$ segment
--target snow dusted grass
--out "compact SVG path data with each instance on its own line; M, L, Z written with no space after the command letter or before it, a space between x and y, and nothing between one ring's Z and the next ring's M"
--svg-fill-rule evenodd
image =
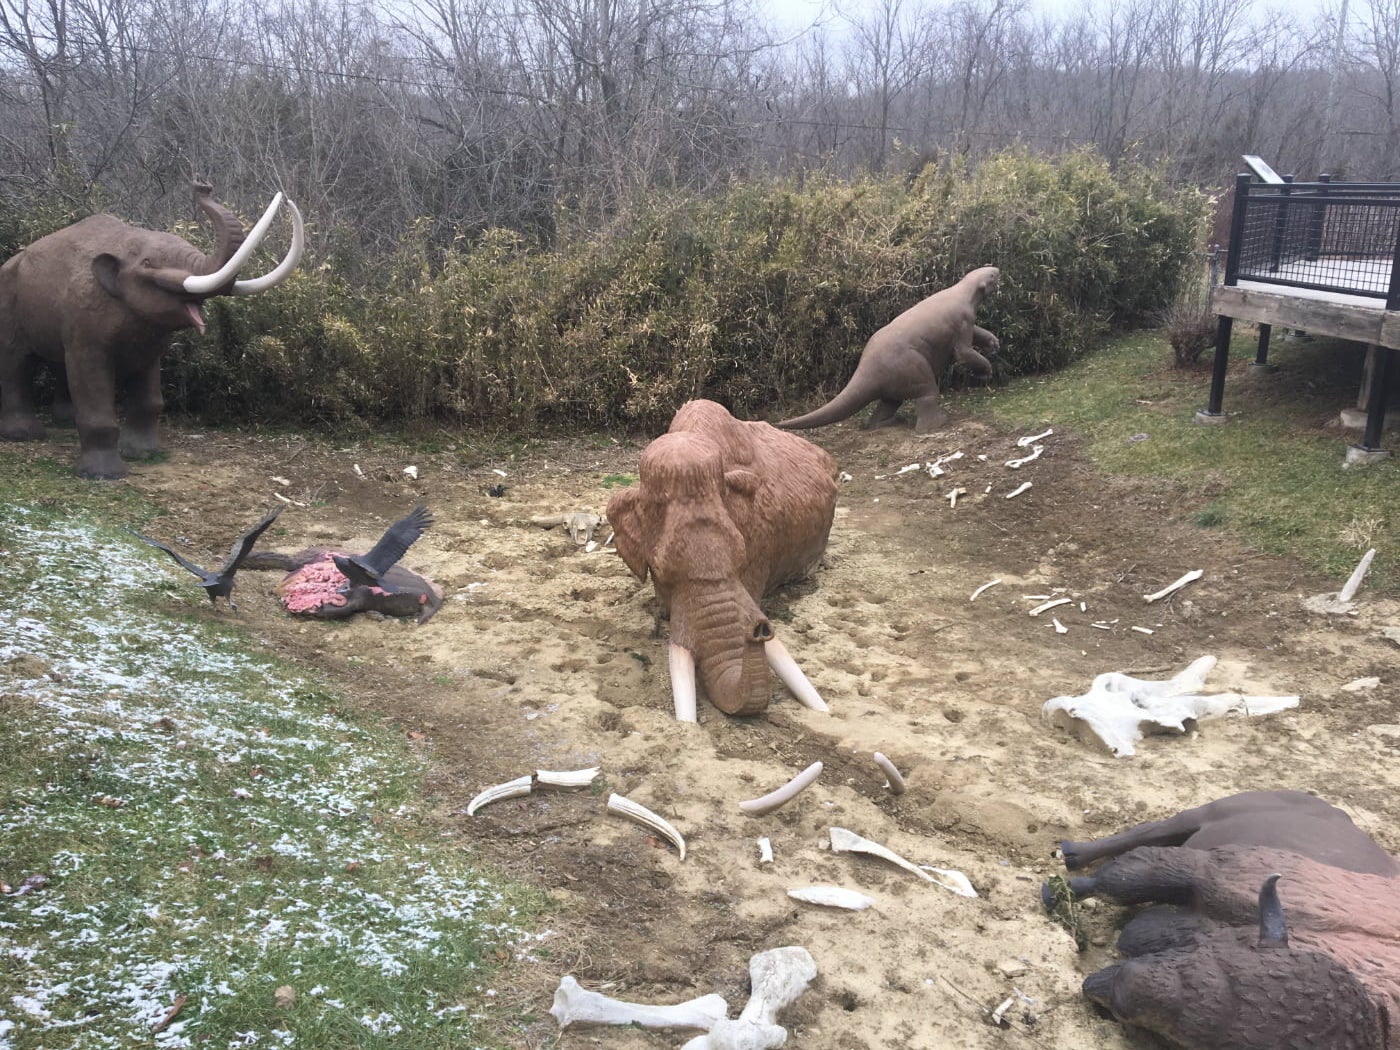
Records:
M0 1050L130 1047L468 1047L493 1045L479 1013L495 962L526 946L538 901L471 871L413 812L420 769L396 735L338 713L334 698L304 674L256 655L230 627L177 621L151 592L161 555L104 522L119 508L108 502L94 512L39 498L0 506L0 882ZM297 992L290 1008L274 1003L274 991L285 984ZM182 999L179 1014L152 1033Z

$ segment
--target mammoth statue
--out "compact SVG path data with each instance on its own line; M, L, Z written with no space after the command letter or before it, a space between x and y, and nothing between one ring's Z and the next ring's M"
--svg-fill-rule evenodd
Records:
M681 406L667 433L650 443L641 456L638 485L613 494L605 516L615 531L617 549L630 570L642 581L650 574L661 606L670 616L670 666L677 718L696 721L696 677L715 706L729 715L754 715L769 704L770 666L803 704L825 711L825 705L788 654L759 605L760 598L777 586L810 574L825 549L835 510L836 463L828 453L807 441L763 423L738 421L714 401L696 400Z
M1092 844L1065 844L1066 861L1071 868L1099 857L1118 855L1091 875L1069 881L1075 896L1099 895L1127 904L1155 904L1124 925L1117 945L1125 960L1088 976L1083 993L1124 1023L1156 1032L1175 1047L1221 1050L1283 1050L1326 1047L1330 1050L1384 1050L1397 1047L1391 1019L1400 1015L1400 867L1340 810L1298 791L1241 793Z
M0 266L0 439L37 441L45 433L35 416L29 388L35 358L58 364L67 377L55 406L55 417L75 416L81 446L76 472L83 477L113 479L127 475L122 455L137 457L159 453L158 417L163 407L158 362L173 333L185 328L205 329L202 302L213 295L250 295L281 283L298 263L304 244L303 219L289 200L293 231L291 248L281 263L265 276L241 281L236 277L270 227L284 198L280 192L246 237L236 216L213 198L211 187L195 184L194 203L212 222L217 240L213 253L208 256L175 234L132 227L107 214L93 215L34 242ZM116 408L118 390L124 397L125 421L119 430Z

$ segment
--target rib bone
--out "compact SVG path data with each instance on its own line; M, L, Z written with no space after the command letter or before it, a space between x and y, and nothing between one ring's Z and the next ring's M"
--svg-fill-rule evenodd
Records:
M739 803L739 808L750 815L762 815L777 809L789 801L817 780L823 769L823 763L817 760L783 786L759 798Z
M637 803L613 792L608 799L607 809L652 829L666 838L676 846L679 852L679 859L684 861L686 853L686 845L684 839L676 828L663 818Z
M532 776L528 774L511 781L489 787L478 794L469 802L466 812L470 817L480 808L493 802L529 794L532 789Z
M725 1017L728 1007L724 999L715 993L673 1005L655 1005L631 1003L615 999L581 988L574 977L567 975L562 977L550 1011L562 1029L578 1023L622 1025L636 1024L646 1028L696 1028L708 1030Z

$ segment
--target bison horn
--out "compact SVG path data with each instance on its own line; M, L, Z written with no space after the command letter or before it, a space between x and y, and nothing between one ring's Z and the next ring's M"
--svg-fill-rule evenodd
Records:
M669 666L674 702L676 720L697 723L696 674L694 655L687 649L673 642L669 646Z
M276 268L264 275L255 279L234 281L232 295L248 295L262 292L283 282L298 264L303 253L305 243L303 217L295 203L288 199L286 203L290 209L292 222L292 243L286 255Z
M1259 947L1287 947L1288 939L1285 914L1277 889L1277 883L1282 876L1278 874L1271 874L1262 885L1259 896Z
M822 712L828 712L829 708L778 638L771 638L765 644L766 657L769 666L799 702L810 709Z
M185 291L193 295L210 295L233 279L255 250L270 226L284 198L282 193L278 192L267 209L240 246L225 264L214 273L207 275L191 275L183 281Z

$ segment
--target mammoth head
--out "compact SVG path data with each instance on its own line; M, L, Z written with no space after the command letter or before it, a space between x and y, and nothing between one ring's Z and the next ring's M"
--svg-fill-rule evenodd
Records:
M143 319L172 330L192 326L203 332L205 323L201 307L204 299L215 294L243 295L263 291L284 281L300 260L304 247L304 223L298 207L288 199L292 224L292 243L285 257L271 272L252 280L237 280L237 274L264 238L285 198L280 192L246 237L235 215L213 198L210 186L196 182L194 194L195 204L208 216L215 230L216 244L213 254L205 255L174 234L123 227L126 233L117 251L104 250L92 257L91 268L96 284L109 295L122 301Z
M714 705L728 714L749 715L763 712L769 700L769 665L775 666L786 682L795 666L775 638L772 626L744 581L749 564L749 541L743 530L762 480L748 470L724 470L720 446L703 434L683 431L664 434L649 445L641 458L639 486L613 495L606 514L614 530L619 554L638 579L652 578L658 597L671 619L670 664L678 718L694 722L696 675Z

